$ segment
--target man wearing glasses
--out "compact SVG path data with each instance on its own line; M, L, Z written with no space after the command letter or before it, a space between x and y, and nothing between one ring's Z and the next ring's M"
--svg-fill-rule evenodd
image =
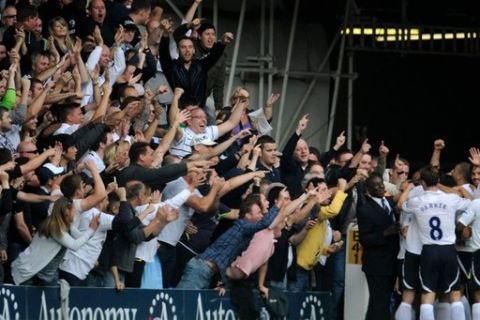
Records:
M20 157L22 157L26 158L30 160L38 156L39 152L36 146L33 142L29 141L22 141L18 146L17 151Z
M3 41L3 35L6 29L16 24L17 20L16 21L17 12L16 8L13 6L7 6L2 10L1 20L0 37L0 41Z

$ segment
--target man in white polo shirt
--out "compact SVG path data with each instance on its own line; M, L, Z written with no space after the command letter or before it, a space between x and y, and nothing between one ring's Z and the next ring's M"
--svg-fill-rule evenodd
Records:
M209 139L214 141L229 132L238 125L243 112L246 107L246 101L243 100L237 103L233 108L230 118L217 126L215 125L207 126L207 117L204 111L196 105L188 103L181 109L189 109L192 117L186 123L187 127L178 129L175 138L170 148L170 154L182 158L192 153L192 149L191 146L194 145L194 140L198 140ZM169 113L169 123L174 123L173 121L176 115L179 111L178 102L183 93L183 89L179 88L176 88Z

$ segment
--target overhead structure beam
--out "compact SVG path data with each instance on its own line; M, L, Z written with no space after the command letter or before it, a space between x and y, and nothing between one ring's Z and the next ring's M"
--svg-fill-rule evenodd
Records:
M184 15L175 4L172 0L166 0L167 3L179 18L183 20L184 16Z
M293 50L293 46L295 38L296 28L298 15L300 0L296 0L295 3L290 32L286 58L285 69L282 86L280 101L279 111L277 119L276 128L276 135L275 137L276 141L280 141L280 134L283 130L282 129L282 120L284 117L283 113L286 101L287 93L288 80L292 54Z
M238 59L238 55L240 44L242 34L246 8L246 0L242 0L239 19L235 36L235 42L229 76L227 89L227 93L224 99L224 105L229 105L229 97L232 91L236 67Z
M317 82L318 77L330 77L334 75L330 73L324 73L322 72L327 64L329 60L330 56L338 42L340 35L340 30L336 34L325 55L317 70L316 75L311 81L307 89L303 95L302 99L299 105L296 109L294 115L290 119L292 120L287 128L284 132L290 132L296 124L296 120L299 116L307 102ZM284 145L286 142L287 136L284 136L281 141L280 145ZM290 71L290 74L292 75L296 72Z
M331 106L328 124L327 138L325 146L325 151L329 151L331 143L334 124L336 113L341 78L338 75L335 80ZM345 49L345 45L346 37L341 37L340 45L339 54L336 73L339 75L341 74L343 63L343 58ZM343 30L346 30L349 22L351 0L346 0L346 5L344 19Z

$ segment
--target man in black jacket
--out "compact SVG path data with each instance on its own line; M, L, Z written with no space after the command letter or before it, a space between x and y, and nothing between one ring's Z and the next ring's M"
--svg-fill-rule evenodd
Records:
M366 276L370 295L367 312L365 319L369 320L384 319L391 319L391 314L389 308L390 298L393 291L396 277L397 266L396 266L399 247L399 226L396 215L393 210L394 204L391 200L384 197L385 189L382 177L377 173L372 173L366 180L367 191L369 196L365 204L358 210L357 215L359 230L359 239L363 249L362 269Z
M221 42L216 42L210 50L210 53L201 59L195 58L195 48L193 40L186 36L180 37L177 42L179 55L179 59L173 60L170 55L169 49L168 32L170 28L162 24L163 32L163 36L159 46L160 56L160 62L169 83L172 88L180 87L184 89L185 93L183 97L193 98L198 102L200 107L204 109L206 98L207 73L210 68L213 67L223 54L226 44L230 43L233 39L233 34L227 32L222 37Z
M154 152L146 142L136 142L130 148L129 155L131 163L128 167L121 171L118 177L119 186L125 186L128 181L135 180L141 181L154 190L163 190L163 185L180 177L186 175L188 171L201 170L208 161L185 162L174 164L159 168L151 168L154 158Z

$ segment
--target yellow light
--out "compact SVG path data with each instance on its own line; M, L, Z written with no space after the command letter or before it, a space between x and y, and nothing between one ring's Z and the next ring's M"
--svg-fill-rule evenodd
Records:
M371 28L365 28L364 30L363 28L363 33L366 35L373 35L373 29Z
M464 39L477 38L477 32L470 32L466 33L462 32L452 33L454 32L442 33L428 33L422 34L419 28L370 28L361 28L357 27L355 28L347 28L340 31L342 35L348 34L374 36L375 40L380 42L385 41L416 41L421 40L425 41L434 40L443 40Z

